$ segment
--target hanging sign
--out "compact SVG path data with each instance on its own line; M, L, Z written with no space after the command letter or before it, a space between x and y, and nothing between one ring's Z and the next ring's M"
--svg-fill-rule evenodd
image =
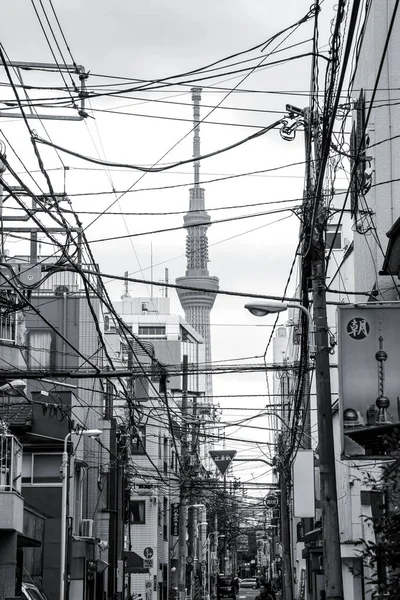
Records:
M179 536L179 510L180 506L179 503L172 503L171 506L171 535L174 536Z
M368 303L363 305L350 305L338 307L339 388L340 412L342 428L342 445L344 458L355 456L369 458L380 451L376 428L393 425L400 422L399 383L399 349L400 307L398 303L377 304Z
M214 462L218 468L221 474L224 475L231 463L233 459L236 454L236 450L210 450L209 453Z

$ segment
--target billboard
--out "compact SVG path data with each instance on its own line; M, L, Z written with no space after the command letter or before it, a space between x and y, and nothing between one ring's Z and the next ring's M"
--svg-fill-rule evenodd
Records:
M293 513L295 517L306 518L304 517L315 518L315 481L314 454L313 450L309 450L299 449L293 463L293 496L294 502Z
M338 307L339 387L343 448L344 457L364 456L373 454L374 436L386 426L400 422L399 406L400 386L399 342L400 324L400 305L396 303L372 303L361 305L349 305Z

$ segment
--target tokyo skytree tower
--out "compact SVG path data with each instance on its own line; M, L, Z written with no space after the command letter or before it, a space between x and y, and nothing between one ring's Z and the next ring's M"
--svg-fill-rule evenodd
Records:
M187 229L186 246L187 267L185 276L176 279L176 284L201 288L205 291L196 291L177 289L178 296L185 313L185 319L205 340L205 354L206 368L211 362L211 346L210 313L215 301L216 292L219 288L219 278L209 275L208 268L208 245L207 230L210 224L210 217L205 210L204 189L199 186L200 161L194 161L194 186L190 190L189 212L184 216L184 225ZM193 158L200 157L200 112L201 88L192 88L194 132L193 143ZM207 373L205 377L206 389L206 396L212 401L212 375Z

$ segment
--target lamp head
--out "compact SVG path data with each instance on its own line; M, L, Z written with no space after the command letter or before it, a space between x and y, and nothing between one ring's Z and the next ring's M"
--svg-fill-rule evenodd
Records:
M278 313L287 310L288 306L287 302L269 301L265 301L267 302L249 303L245 304L245 308L255 316L259 317L263 317L269 314Z
M87 436L85 437L99 438L102 433L102 431L98 429L90 429L86 430L84 430L77 432L78 435Z
M22 380L18 379L17 380L13 380L1 386L0 387L0 392L8 396L18 396L22 395L25 391L26 387L26 382Z

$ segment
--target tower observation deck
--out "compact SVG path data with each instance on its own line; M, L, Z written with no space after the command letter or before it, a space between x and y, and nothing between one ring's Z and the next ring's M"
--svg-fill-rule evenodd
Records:
M185 276L176 279L176 284L181 285L201 288L201 291L177 289L178 296L185 313L185 319L205 340L205 359L207 364L211 363L211 346L210 313L215 301L216 292L219 288L219 278L209 275L208 268L209 259L207 230L210 225L210 217L205 210L204 189L199 186L200 161L194 161L194 186L190 190L189 212L184 216L184 225L187 229L186 246L187 267ZM193 158L200 157L200 110L201 88L192 88L194 132L193 143ZM212 397L212 374L206 374L206 395L211 401Z

